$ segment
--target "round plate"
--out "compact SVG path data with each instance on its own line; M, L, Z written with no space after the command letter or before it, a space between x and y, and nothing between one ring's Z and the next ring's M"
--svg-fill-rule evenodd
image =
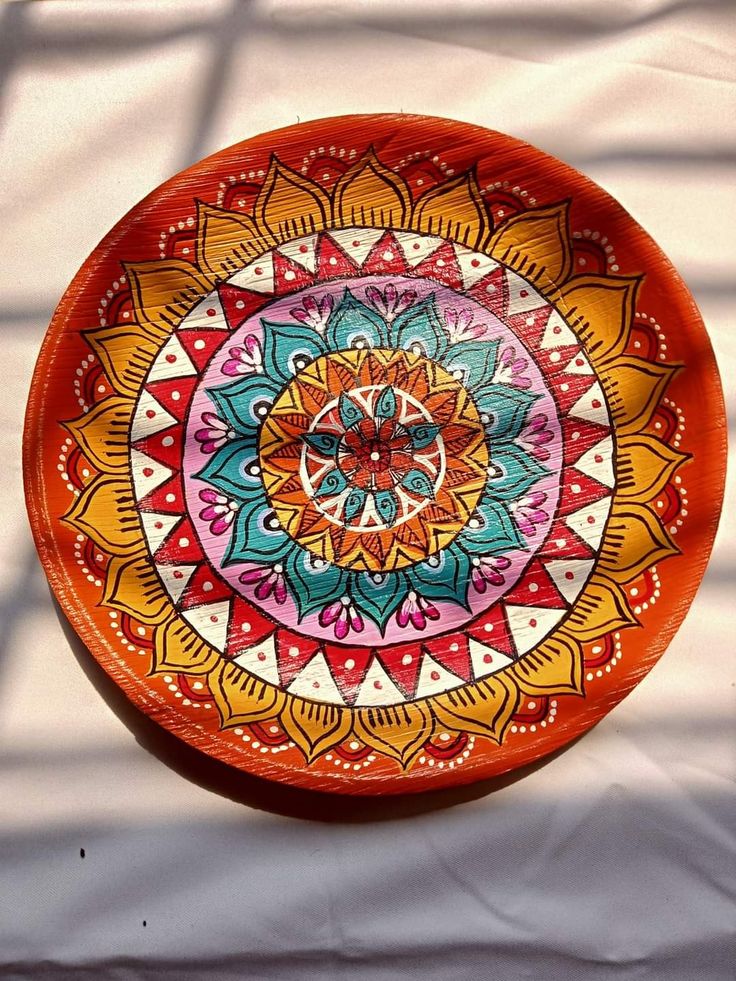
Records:
M365 795L414 791L478 780L516 768L563 746L605 715L651 669L686 613L708 558L720 507L725 463L723 403L713 355L691 296L659 249L614 200L574 170L513 138L464 124L424 117L366 116L330 119L272 132L216 154L163 184L118 224L81 268L53 317L36 369L27 414L25 466L28 505L41 559L63 609L94 656L135 704L183 740L236 768L309 788Z

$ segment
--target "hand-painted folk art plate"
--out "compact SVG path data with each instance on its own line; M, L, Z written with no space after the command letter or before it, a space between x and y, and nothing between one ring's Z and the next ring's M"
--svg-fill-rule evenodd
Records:
M464 124L422 117L366 116L322 120L249 139L186 170L151 194L116 226L82 267L53 318L35 373L27 419L25 467L28 504L41 558L60 603L91 652L135 704L182 740L239 769L308 788L364 795L417 791L495 776L547 755L593 725L639 682L663 651L689 607L712 545L722 493L725 453L722 397L711 348L692 298L662 253L619 204L573 169L513 138Z

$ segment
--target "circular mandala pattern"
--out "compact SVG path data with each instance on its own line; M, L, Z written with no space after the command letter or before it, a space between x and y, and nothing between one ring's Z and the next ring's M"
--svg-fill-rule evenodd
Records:
M450 134L429 119L404 122L421 146L442 136L445 160L419 149L402 158L347 144L365 130L348 120L314 124L315 151L300 126L288 160L269 156L269 138L250 141L200 165L159 191L152 210L182 215L152 246L133 213L95 253L57 314L33 388L54 385L52 402L31 401L26 467L31 511L43 559L62 602L94 653L137 701L185 738L238 766L308 786L365 793L410 790L502 772L552 750L590 725L627 692L662 650L702 573L720 494L688 501L682 477L696 448L684 438L690 361L698 354L696 387L719 393L710 354L688 296L653 246L611 200L571 171L561 186L560 165L510 139L459 125ZM65 406L67 359L55 357L61 340L81 350L72 390L81 415ZM680 562L685 577L666 604L659 569ZM655 316L640 311L666 296L680 333L664 344L667 306ZM40 457L60 423L67 430L59 465ZM611 232L577 231L589 210L609 215ZM699 437L698 453L722 453L717 421ZM99 326L87 330L86 312L91 289L100 289ZM375 117L376 136L393 133L390 117ZM191 187L207 202L191 214ZM49 467L62 481L52 489L45 476Z

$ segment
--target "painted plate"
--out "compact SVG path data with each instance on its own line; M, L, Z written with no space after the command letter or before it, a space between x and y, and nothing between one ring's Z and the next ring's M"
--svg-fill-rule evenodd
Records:
M424 790L498 775L548 754L593 725L638 683L661 654L688 609L708 558L721 501L725 458L722 394L708 339L691 297L659 249L614 200L571 168L510 137L451 121L419 117L366 116L324 120L256 137L211 157L162 185L118 224L83 265L53 318L34 376L27 418L25 466L29 510L41 558L61 606L92 653L134 703L181 739L230 765L271 779L327 791L374 794Z

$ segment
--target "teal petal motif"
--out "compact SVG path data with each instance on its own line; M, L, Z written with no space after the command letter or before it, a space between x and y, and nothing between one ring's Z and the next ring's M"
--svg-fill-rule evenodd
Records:
M300 437L313 450L323 456L331 457L336 455L339 447L339 439L336 435L329 433L314 432L304 434Z
M433 499L435 495L433 486L427 475L422 471L418 469L411 469L406 474L401 481L401 485L410 493L416 496L424 498Z
M210 457L205 465L194 477L216 487L231 498L243 502L253 500L264 493L261 479L256 446L252 439L240 439L224 444Z
M318 498L325 496L335 496L343 492L348 487L348 481L344 474L339 470L333 469L325 475L318 485L314 490L314 496Z
M262 318L264 371L268 376L279 378L285 382L317 357L326 353L327 348L323 340L315 330L303 324L270 322Z
M376 400L374 408L374 415L386 419L390 419L395 416L397 409L397 403L395 393L392 386L386 386L379 395Z
M361 421L364 417L364 413L350 398L345 392L341 392L338 401L338 409L342 425L347 429Z
M376 312L358 300L347 288L338 305L329 319L326 332L326 338L331 350L341 350L354 347L361 343L365 348L386 346L387 338L387 325Z
M343 511L343 518L346 523L352 523L361 513L365 505L366 499L366 493L361 489L356 487L351 491L346 500Z
M292 539L283 531L278 523L275 512L269 507L263 498L259 498L256 502L243 505L235 519L232 537L223 562L223 567L243 562L254 562L268 564L281 560L294 545Z
M232 383L212 389L207 390L208 395L215 405L219 416L227 421L238 434L255 438L254 430L260 425L267 414L280 389L278 384L259 374L247 376Z
M381 518L387 526L392 525L396 519L398 511L398 505L393 491L388 490L374 492L374 497L377 511Z
M300 619L322 608L326 603L338 599L346 593L348 574L337 566L324 562L305 550L296 546L289 552L284 561L284 575L291 595L296 603Z
M491 467L495 468L496 476L490 476L486 485L488 495L499 500L514 501L522 496L542 477L549 472L530 455L514 444L505 444L495 448L491 446Z
M452 375L460 380L463 385L473 391L491 382L495 370L499 343L498 339L488 341L461 341L453 345L448 351L442 361L443 367Z
M456 541L426 561L418 563L407 569L407 579L410 587L427 598L451 601L468 609L467 600L468 586L470 574L470 557L458 546Z
M484 497L456 540L457 545L472 555L485 555L498 554L524 547L524 541L504 503Z
M420 450L425 448L433 442L440 430L440 426L428 423L422 423L407 427L407 433L411 441L414 450Z
M358 609L376 623L382 633L391 617L406 595L407 589L406 575L403 571L391 573L353 573L350 577L350 593L354 603Z
M447 341L442 322L436 308L434 295L430 294L426 298L400 314L391 324L391 346L422 354L431 359L441 360L447 348Z
M473 393L474 400L480 413L490 417L487 429L492 438L497 440L510 441L517 437L522 430L529 409L542 395L497 383L492 383Z

